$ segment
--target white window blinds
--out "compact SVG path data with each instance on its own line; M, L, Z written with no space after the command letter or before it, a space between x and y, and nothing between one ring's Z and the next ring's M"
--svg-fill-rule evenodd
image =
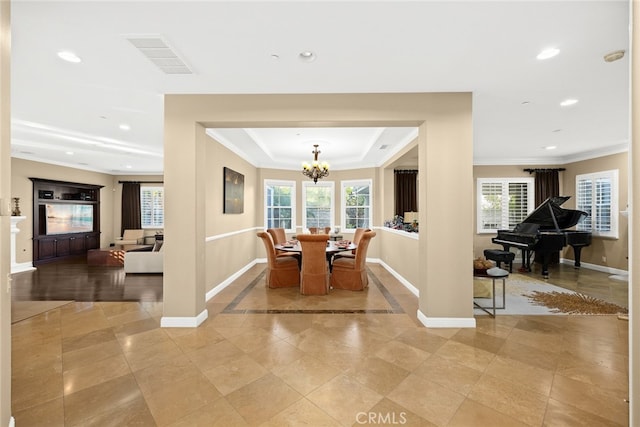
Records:
M484 233L495 232L500 229L512 229L526 217L534 207L533 190L534 178L479 178L477 182L477 233Z
M140 189L141 207L141 224L142 228L164 228L164 191L163 187L142 186Z
M606 237L618 238L618 171L615 170L579 175L576 176L576 208L585 212L589 215L579 223L575 227L581 231L589 231L596 235Z

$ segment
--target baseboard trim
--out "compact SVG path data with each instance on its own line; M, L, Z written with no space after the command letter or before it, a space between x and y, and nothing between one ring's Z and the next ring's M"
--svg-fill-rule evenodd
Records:
M420 310L417 310L417 318L425 327L430 328L476 328L476 320L474 317L464 318L455 318L433 317L428 317L423 314Z
M256 260L252 261L242 268L214 287L206 293L206 301L208 301L223 290L238 278L252 267L258 262L257 258Z
M581 267L579 268L584 268L588 269L602 272L614 275L627 275L629 271L620 269L588 263L581 262ZM573 259L569 259L561 258L560 263L568 265L573 265L575 261Z
M208 318L208 310L204 309L198 316L194 317L169 317L163 316L161 319L161 327L187 328L191 328L198 327L202 323Z
M34 268L31 262L24 262L26 263L21 263L12 265L11 268L11 274L15 274L23 272L31 271L36 270L35 266Z
M414 286L401 275L383 261L379 259L374 260L376 261L371 260L372 262L377 262L391 274L404 286L413 294L417 297L419 297L419 289ZM368 262L371 261L367 259Z

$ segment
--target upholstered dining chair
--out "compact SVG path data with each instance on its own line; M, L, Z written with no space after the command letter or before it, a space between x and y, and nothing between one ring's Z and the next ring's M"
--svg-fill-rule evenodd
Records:
M325 227L309 227L309 230L310 234L318 234L322 232L325 234L330 234L331 230L331 227L329 226Z
M329 270L326 255L327 242L329 238L329 234L301 234L296 237L300 243L302 250L302 259L300 289L301 294L306 295L324 295L328 293L329 287Z
M367 232L372 230L368 228L357 228L354 233L353 239L352 242L357 246L358 246L363 234ZM336 259L342 257L355 258L355 255L357 251L357 248L351 251L351 253L348 252L344 252L335 254L334 259Z
M272 237L268 232L258 232L257 236L261 238L264 244L267 257L266 286L270 288L295 287L300 285L300 272L297 259L289 256L277 257Z
M344 257L334 259L333 263L330 284L335 289L362 290L368 286L368 278L366 268L366 257L370 241L377 234L373 231L365 231L361 237L354 258Z
M274 244L284 244L287 240L285 230L284 228L268 228L267 231L271 236L273 240ZM300 262L301 256L299 252L290 252L276 251L276 256L280 257L285 256L291 256L295 258Z

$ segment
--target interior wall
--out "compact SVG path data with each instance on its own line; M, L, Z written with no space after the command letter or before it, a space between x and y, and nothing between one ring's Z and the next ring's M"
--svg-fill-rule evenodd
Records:
M619 205L616 214L619 222L618 239L593 236L591 245L584 248L581 253L581 262L624 270L628 270L629 225L628 218L623 216L619 212L627 209L629 203L628 180L628 167L629 157L627 152L571 163L565 165L563 188L566 195L573 195L572 199L568 200L563 206L575 210L576 202L575 198L576 190L576 175L618 169L618 201ZM563 253L564 258L574 259L573 250L566 247Z
M11 48L10 35L10 1L0 1L0 426L10 426L11 414L11 325L10 258L10 235L11 217L10 200L12 196L11 185L11 136L10 132L11 124L10 101L10 52Z
M640 253L640 228L636 225L640 223L640 168L640 83L638 79L640 72L640 1L634 0L630 3L632 36L631 69L631 120L630 167L629 193L630 197L629 229L631 237L630 251L629 288L629 329L628 333L629 341L629 389L630 409L629 426L635 426L640 425L640 353L639 349L640 333L640 274L640 257L636 255Z
M33 258L33 184L29 177L97 185L101 185L100 198L100 247L106 247L115 240L114 231L114 176L107 174L20 159L11 158L11 191L12 197L19 197L21 214L28 217L17 225L20 231L16 236L16 263L32 262Z
M191 319L200 315L204 305L204 291L199 291L204 262L200 265L198 245L206 239L197 213L202 196L198 187L200 181L206 181L205 166L199 162L202 128L231 127L288 127L313 123L318 126L422 126L418 144L430 146L424 154L431 160L425 163L426 176L421 175L420 198L421 207L429 199L441 197L445 190L437 183L448 182L446 191L464 195L465 203L471 203L472 189L471 94L325 94L303 95L166 95L165 100L165 183L168 207L166 211L165 236L170 241L165 252L165 316ZM420 274L420 288L429 289L429 304L421 308L426 316L466 319L473 322L471 270L458 269L458 262L434 247L442 242L454 240L456 251L472 253L471 209L463 209L452 213L433 206L420 214L420 223L423 230L427 229L435 242L433 250L421 244L428 239L421 239L418 257L423 267L433 266L432 276ZM443 277L435 274L442 269L453 272ZM213 212L205 212L217 218L221 216ZM443 150L447 161L440 161ZM461 168L463 179L459 179Z
M257 239L255 228L256 224L255 219L260 205L256 203L261 192L261 186L258 182L258 170L254 166L213 139L209 138L206 144L206 169L205 174L206 190L206 274L207 292L255 260ZM223 170L224 166L244 175L244 212L240 214L224 214L224 177Z

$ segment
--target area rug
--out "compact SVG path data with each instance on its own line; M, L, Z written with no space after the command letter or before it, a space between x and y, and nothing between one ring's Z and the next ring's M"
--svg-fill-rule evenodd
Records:
M507 277L505 286L506 294L506 301L505 308L496 310L496 315L550 315L583 314L605 314L605 310L609 310L608 314L626 313L624 307L616 307L607 306L607 302L588 297L570 290L514 272ZM491 293L482 288L483 282L485 288L491 289L491 279L480 279L474 278L474 301L483 306L492 306ZM499 308L502 303L502 279L496 279L496 303ZM474 314L479 315L488 315L482 310L474 306ZM561 302L563 301L572 301L572 304Z
M527 297L535 304L547 307L558 313L575 314L628 314L628 309L603 300L579 293L555 292L545 292L535 291Z

